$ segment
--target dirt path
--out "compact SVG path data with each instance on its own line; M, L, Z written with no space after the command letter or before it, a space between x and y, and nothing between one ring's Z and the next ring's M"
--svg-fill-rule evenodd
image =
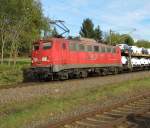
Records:
M138 79L146 77L150 77L150 71L145 71L147 72L138 72L126 74L122 74L114 76L98 77L89 78L85 79L73 80L69 81L46 83L41 83L41 85L35 86L30 86L19 88L18 86L17 88L3 89L0 90L0 104L2 104L14 102L21 102L31 100L35 98L39 98L45 96L53 97L65 95L72 93L73 91L77 91L81 89L84 89L96 87L100 87L104 85L107 85L115 83L119 83L124 81Z

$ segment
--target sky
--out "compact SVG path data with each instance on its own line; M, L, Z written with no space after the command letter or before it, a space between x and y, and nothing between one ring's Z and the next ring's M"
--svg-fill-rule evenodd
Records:
M143 39L148 40L150 41L150 0L41 0L42 5L43 9L44 15L52 19L57 20L55 19L64 20L66 25L70 30L70 35L77 36L79 35L79 31L84 18L91 18L95 26L100 25L100 27L102 31L107 32L111 29L115 32L130 34L135 40Z

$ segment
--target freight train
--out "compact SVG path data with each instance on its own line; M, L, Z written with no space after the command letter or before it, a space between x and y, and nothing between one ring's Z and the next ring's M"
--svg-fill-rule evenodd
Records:
M63 80L73 78L85 78L92 74L102 75L103 76L111 73L112 74L117 74L123 72L124 70L129 71L140 69L148 69L150 66L150 55L140 57L136 55L131 55L129 49L122 53L122 49L118 46L114 46L108 45L101 43L97 43L95 40L82 38L76 39L54 38L51 38L47 39L43 39L33 43L32 55L31 56L32 61L31 63L31 67L23 70L24 81L47 80ZM148 60L146 64L141 64L133 63L133 62L138 59L143 59ZM132 59L135 58L137 59Z

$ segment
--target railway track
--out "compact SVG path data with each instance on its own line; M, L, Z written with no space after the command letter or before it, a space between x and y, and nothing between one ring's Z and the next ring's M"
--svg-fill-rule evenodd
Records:
M146 118L147 116L145 118L150 120L150 93L146 94L145 94L135 97L133 97L125 101L116 103L112 106L109 106L104 108L100 108L96 110L82 114L80 114L77 116L67 118L61 121L57 121L54 123L53 123L46 127L49 128L117 128L123 124L127 123L129 127L124 127L127 128L139 128L137 123L136 125L135 123L137 119L138 121L140 117L141 120L142 115L149 115L149 118ZM150 125L146 124L144 128L150 128ZM124 128L123 126L122 128Z
M5 89L18 88L19 87L20 88L30 86L37 86L42 84L43 85L49 83L53 83L51 84L55 83L53 84L57 83L60 84L58 83L62 83L62 81L58 81L54 80L56 81L48 81L44 82L46 81L42 81L38 82L40 81L32 82L24 82L13 84L12 86L8 85L10 86L5 85L1 85L0 89ZM103 76L92 76L87 78L83 78L85 79L89 79L98 78L99 77L99 78L103 77L101 78L106 77L111 77L118 76L122 77L124 75L137 74L146 72L149 73L149 69L148 71L142 71L130 72L126 72L119 74L114 75L110 74L107 75L102 77ZM83 79L70 79L66 81L64 82L73 82L83 80Z

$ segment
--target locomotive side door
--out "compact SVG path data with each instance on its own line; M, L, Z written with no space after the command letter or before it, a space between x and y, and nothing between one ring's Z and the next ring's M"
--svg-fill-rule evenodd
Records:
M67 64L68 55L67 54L68 49L67 44L68 43L63 40L61 44L61 56L62 60L61 58L62 62L63 65Z

